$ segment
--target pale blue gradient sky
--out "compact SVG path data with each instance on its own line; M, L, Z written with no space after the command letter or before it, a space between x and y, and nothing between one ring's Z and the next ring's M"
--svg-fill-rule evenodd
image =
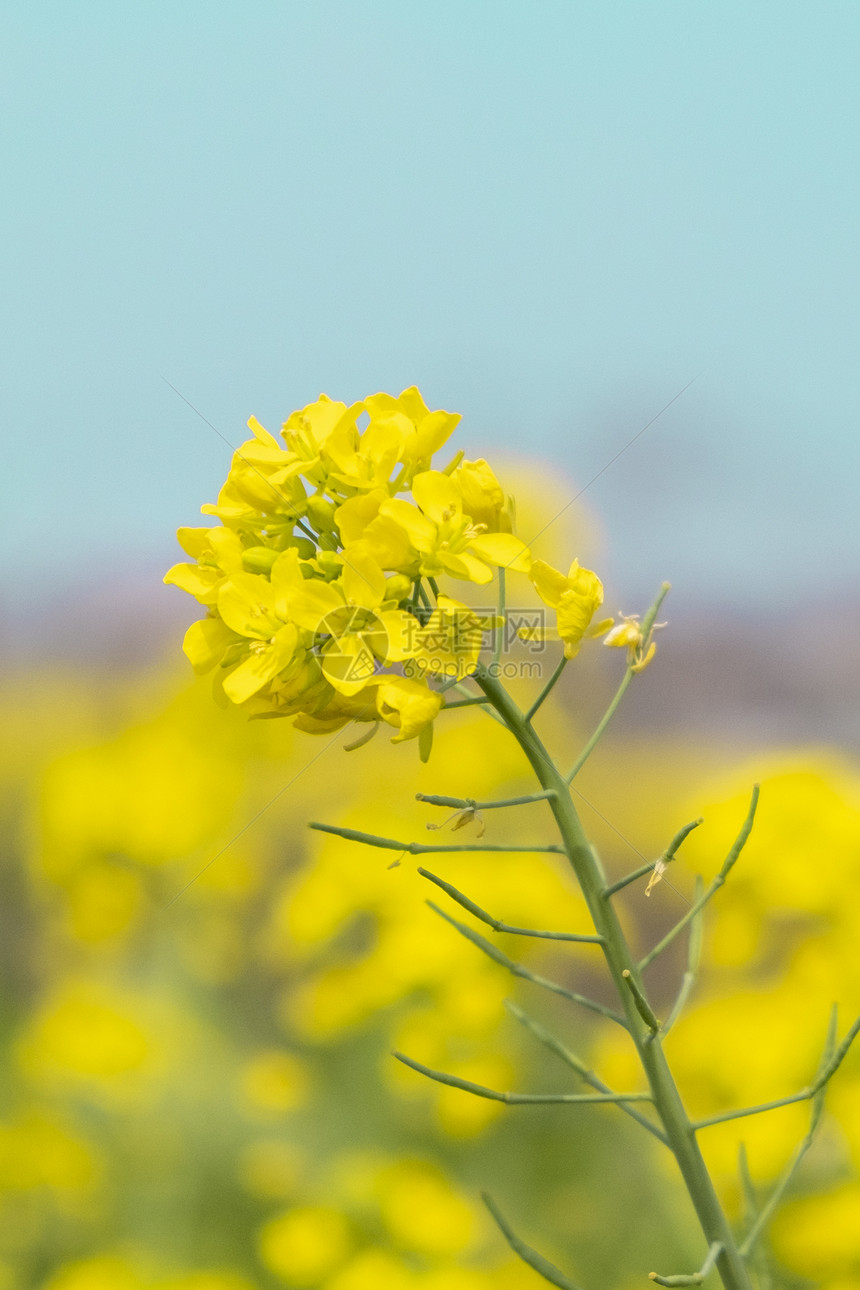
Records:
M4 324L2 360L4 585L6 604L176 559L172 531L215 495L230 453L162 380L168 378L235 444L251 411L270 426L323 390L346 399L418 382L430 402L465 413L460 442L479 452L510 446L545 455L581 487L692 377L698 380L587 493L608 531L610 577L621 595L641 598L666 576L688 597L778 605L856 587L858 570L858 167L860 7L856 4L500 0L165 4L51 3L6 5L2 25Z

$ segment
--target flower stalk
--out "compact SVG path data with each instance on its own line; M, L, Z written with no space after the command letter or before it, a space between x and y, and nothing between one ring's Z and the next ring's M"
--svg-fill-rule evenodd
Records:
M611 974L666 1140L675 1157L707 1242L721 1245L715 1264L726 1290L753 1290L748 1271L721 1205L697 1141L694 1125L686 1113L658 1036L644 1024L627 980L636 978L639 972L610 899L605 899L606 880L598 856L588 840L572 800L566 780L527 719L498 680L479 670L475 679L522 748L542 788L555 792L549 801L569 861L577 877Z

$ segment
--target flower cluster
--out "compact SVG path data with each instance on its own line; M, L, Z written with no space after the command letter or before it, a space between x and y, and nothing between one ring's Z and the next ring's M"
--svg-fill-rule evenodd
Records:
M512 506L486 460L466 461L460 451L440 470L432 464L461 419L456 414L428 409L415 386L396 397L378 393L350 406L325 397L290 415L277 440L252 417L248 424L254 436L237 450L216 504L201 508L219 522L213 527L181 528L177 538L192 561L175 565L164 578L198 598L208 613L188 630L183 649L198 672L216 671L216 693L257 717L294 716L296 727L314 734L336 730L350 721L386 723L396 728L395 742L428 734L445 700L440 682L456 683L475 671L486 632L500 621L440 589L438 580L487 585L503 569L529 574L542 599L558 611L558 632L568 657L573 657L603 596L599 578L575 564L567 578L531 556L528 547L512 533Z

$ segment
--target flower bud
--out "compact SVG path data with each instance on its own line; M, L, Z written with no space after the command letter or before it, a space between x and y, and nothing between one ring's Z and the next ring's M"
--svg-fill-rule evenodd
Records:
M317 563L326 581L331 581L337 578L340 574L343 566L343 562L342 558L332 551L324 550L320 550L317 555Z
M385 595L385 600L392 600L399 603L405 599L410 595L412 588L412 580L404 574L395 574L386 580Z
M313 559L316 554L317 550L316 546L310 539L302 537L293 538L291 545L295 546L302 560L308 560Z
M307 499L307 514L315 528L320 532L332 532L336 529L335 514L335 507L333 503L322 495L313 495Z
M257 574L268 574L275 560L280 553L276 550L268 547L256 546L245 549L242 554L242 565L246 571Z

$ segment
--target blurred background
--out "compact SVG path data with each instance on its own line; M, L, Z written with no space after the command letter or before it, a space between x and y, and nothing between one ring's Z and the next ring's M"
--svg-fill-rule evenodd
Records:
M482 796L527 788L523 765L479 713L451 714L429 765L382 739L357 752L217 709L180 654L181 634L198 607L160 577L179 556L172 533L214 498L251 413L272 429L322 391L348 401L417 383L430 405L464 414L454 445L489 458L520 504L520 534L561 567L576 554L605 578L608 612L643 610L664 578L673 584L658 652L581 781L583 816L613 873L655 857L684 820L705 814L673 876L645 902L634 887L623 902L632 933L646 946L686 908L696 871L712 877L745 812L751 782L764 784L758 832L710 917L707 972L671 1048L688 1102L701 1114L799 1089L815 1066L834 998L845 1028L860 1002L856 949L859 904L857 413L858 10L851 4L424 3L107 5L7 4L2 22L4 311L0 808L3 812L0 1139L1 1290L482 1290L539 1284L509 1257L476 1198L485 1186L531 1239L588 1287L632 1288L650 1271L692 1270L702 1258L674 1173L642 1131L606 1108L504 1110L392 1068L391 1046L495 1087L569 1087L501 1005L512 993L612 1082L634 1078L601 1027L521 988L428 912L415 868L306 834L306 820L321 817L409 840L426 836L416 790ZM773 1237L777 1285L860 1288L860 1069L855 1059L832 1088L829 1118ZM583 912L565 871L529 855L509 865L469 859L443 872L501 919L575 927ZM804 1108L714 1131L706 1149L729 1206L741 1213L735 1157L742 1135L762 1188L776 1176L805 1130ZM618 677L596 645L568 670L544 729L553 747L574 752L598 719ZM599 991L593 957L503 944L539 970ZM532 806L487 831L545 841L549 820ZM660 1006L668 1007L684 965L682 944L653 979Z

